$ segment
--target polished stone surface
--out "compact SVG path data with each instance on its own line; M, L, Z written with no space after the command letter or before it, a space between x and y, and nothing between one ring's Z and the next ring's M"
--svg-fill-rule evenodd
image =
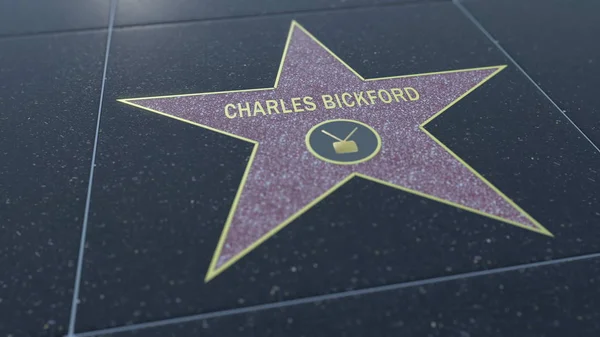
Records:
M82 331L112 327L316 295L557 258L599 251L596 207L598 199L594 170L600 163L600 156L514 65L508 67L428 125L427 129L556 235L552 238L361 179L355 178L207 284L204 279L252 149L252 144L118 102L122 98L270 87L274 82L291 19L295 19L365 78L508 64L503 55L450 2L348 11L275 16L267 18L116 29L113 38L95 180L77 326Z
M592 0L569 2L557 0L507 1L464 1L464 6L472 12L494 38L500 41L501 45L510 53L535 81L596 144L600 143L600 95L596 92L600 85L600 44L594 42L600 34L600 22L597 18L597 14L600 10L600 2Z
M600 261L597 257L592 259L513 271L490 275L415 286L402 289L377 292L264 310L251 311L240 314L201 318L189 322L111 334L99 334L98 336L126 337L131 336L165 337L186 336L277 336L304 337L341 335L350 337L375 336L400 336L463 337L486 336L500 337L509 336L533 336L556 337L575 335L585 337L597 336L600 326L597 302L600 297L598 285L600 281Z
M457 6L449 1L385 2L264 2L253 8L245 2L178 2L181 6L165 7L166 1L152 1L143 9L139 2L122 0L117 4L108 60L85 243L76 320L69 321L100 99L108 29L110 2L94 2L27 9L25 1L0 27L0 268L0 336L63 336L72 321L77 335L218 336L322 336L408 335L431 336L595 336L598 330L597 257L600 247L600 152ZM507 67L428 124L425 129L552 233L553 238L356 176L210 281L204 280L253 149L253 144L119 102L125 98L273 87L291 21L296 20L359 74L370 78L503 65ZM597 44L591 43L597 24L592 1L569 6L557 1L470 1L463 4L592 141L597 140L596 96ZM512 267L533 263L546 264L517 271ZM0 18L8 18L5 2L1 3ZM577 261L564 260L574 256L589 256Z
M83 1L73 0L58 0L48 1L26 0L13 1L9 0L4 0L0 2L0 37L5 36L22 36L39 33L50 33L64 31L77 31L86 29L106 29L108 24L110 1L102 0L87 0Z
M85 32L46 36L37 36L0 40L0 232L0 336L52 336L64 333L68 324L81 229L83 219L99 100L106 38L106 32Z
M227 18L253 18L261 16L270 16L285 13L297 13L330 10L353 10L373 6L386 6L405 3L434 1L436 0L305 0L301 1L291 0L256 0L252 1L240 0L128 0L119 2L116 20L116 26L138 25L199 20L217 20Z

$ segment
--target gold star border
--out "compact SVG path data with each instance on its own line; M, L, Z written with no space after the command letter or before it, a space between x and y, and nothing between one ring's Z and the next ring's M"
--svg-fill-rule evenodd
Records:
M270 88L249 89L174 95L121 99L117 101L171 118L229 136L254 144L253 149L232 205L204 281L209 282L264 242L354 177L358 177L378 183L467 211L551 237L554 235L522 209L432 134L425 129L426 125L504 69L507 65L492 66L416 74L365 79L298 23L293 20L288 33L283 53L274 86ZM345 178L274 228L223 264L217 268L217 263L231 225L241 195L258 148L259 143L253 140L174 116L136 104L136 100L216 94L272 90L277 88L294 28L300 29L362 81L370 81L425 76L477 70L496 69L494 72L425 121L418 128L427 135L512 206L526 216L526 218L540 228L534 228L446 200L434 196L355 172Z

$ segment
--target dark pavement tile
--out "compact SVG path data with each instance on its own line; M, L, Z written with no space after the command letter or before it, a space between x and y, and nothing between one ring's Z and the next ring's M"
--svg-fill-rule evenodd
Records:
M542 88L591 139L598 146L600 142L600 95L596 92L600 85L600 44L596 43L600 32L600 20L596 17L600 10L600 2L591 0L569 2L554 0L512 1L465 1L464 5Z
M7 35L21 35L25 34L75 30L95 28L107 28L109 15L110 0L87 0L83 1L73 0L58 0L48 1L22 0L16 1L4 0L0 2L0 36Z
M106 32L91 33L71 33L35 37L0 39L0 200L0 271L0 336L46 336L64 333L68 322L90 166L106 44Z
M427 126L428 130L556 235L555 239L364 180L354 179L207 284L203 281L251 151L251 144L119 103L120 98L268 87L273 85L291 20L297 20L365 78L509 64L502 54L450 2L346 11L174 25L117 29L114 33L108 76L84 269L77 331L85 331L296 298L600 251L597 172L600 156L516 68L510 66Z
M150 24L191 20L216 19L244 16L258 16L267 14L288 13L292 12L313 11L323 9L335 9L419 2L425 2L433 0L309 0L302 1L286 0L260 0L256 1L234 0L128 0L119 2L116 18L116 26L127 25Z
M600 260L596 258L591 260L585 260L420 286L292 306L199 320L185 323L112 334L97 335L108 337L143 336L147 337L212 336L282 336L297 337L340 336L352 337L375 336L397 336L462 337L487 336L494 337L517 336L556 337L571 336L592 337L598 335L600 314L596 305L600 297Z

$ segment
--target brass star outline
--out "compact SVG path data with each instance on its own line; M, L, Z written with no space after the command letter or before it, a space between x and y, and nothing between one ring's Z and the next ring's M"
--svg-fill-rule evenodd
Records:
M293 19L288 33L283 53L275 81L274 86L269 88L248 89L186 94L118 99L118 101L132 106L146 110L171 118L229 136L254 144L252 151L215 251L205 278L205 282L210 281L249 253L257 247L332 193L351 179L357 177L372 181L448 205L548 236L554 238L553 234L549 231L492 184L426 129L425 126L470 93L482 85L504 69L506 65L482 67L407 75L393 76L365 79L297 22ZM495 71L428 119L419 125L419 129L428 136L513 207L522 213L525 217L539 228L529 227L519 223L474 209L421 192L355 172L349 175L274 228L223 264L217 268L217 263L231 225L236 209L259 145L257 141L171 115L136 104L135 100L203 95L272 90L277 88L294 28L301 30L362 81L372 81L432 75L476 70L495 69Z

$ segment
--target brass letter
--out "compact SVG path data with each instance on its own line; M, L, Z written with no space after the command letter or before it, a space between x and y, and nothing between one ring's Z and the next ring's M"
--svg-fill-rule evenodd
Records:
M266 100L265 102L267 106L268 113L271 114L271 110L273 109L278 115L280 112L278 109L278 105L277 101L273 100Z
M344 104L349 107L353 107L356 103L355 102L351 102L351 105L346 99L346 97L352 98L352 94L351 96L349 93L344 92L341 96Z
M383 89L380 89L378 92L379 99L383 102L388 104L392 102L392 98L390 94L390 93ZM384 94L387 95L387 99L386 101L382 95L382 93L386 93Z
M235 114L231 115L229 113L229 109L230 107L234 109L235 109L235 105L230 103L225 106L225 113L226 117L230 118L231 119L235 118L236 116Z
M374 90L368 90L367 92L366 90L367 96L368 96L371 103L372 104L374 104L375 103L376 95L375 96L376 91Z
M316 110L316 105L313 101L313 99L311 96L307 96L303 98L303 101L305 105L305 109L309 111L313 111Z
M261 112L263 114L261 115L266 115L266 114L262 106L259 101L256 101L254 105L254 116L256 116L257 112Z
M358 104L358 106L362 106L361 104L361 100L365 102L364 103L365 105L369 105L369 104L365 98L363 96L363 92L359 92L358 94L358 96L356 92L354 94L355 99Z
M294 111L287 109L286 110L285 104L283 99L278 100L280 101L283 113L290 113Z
M243 117L243 112L246 112L248 116L249 117L253 116L251 114L250 106L248 102L245 102L245 107L241 107L243 106L239 103L237 104L240 117Z
M299 103L300 98L296 97L291 99L292 103L293 109L295 112L302 112L305 111L301 108L300 107L300 101Z
M402 90L398 88L394 88L390 89L396 101L399 102L399 101L398 97L402 98L405 101L407 101L403 94Z
M420 96L418 92L414 88L410 87L407 87L403 89L411 101L414 101L419 100ZM411 95L410 91L411 91L416 95Z
M330 95L322 95L322 99L325 107L327 109L331 109L335 108L335 104L333 101L333 97Z

